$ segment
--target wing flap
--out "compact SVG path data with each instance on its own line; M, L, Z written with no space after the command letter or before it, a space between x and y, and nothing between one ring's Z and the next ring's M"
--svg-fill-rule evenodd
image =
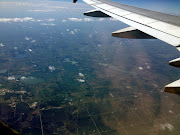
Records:
M169 61L169 65L176 67L180 67L180 58L176 58L176 59Z
M127 27L129 28L126 28L113 32L112 35L114 37L126 38L135 39L151 39L155 38L145 33L140 31L135 28L131 27Z
M156 21L158 22L154 22L147 25L153 28L164 32L170 34L179 38L180 36L180 27L178 26L174 26L176 25L169 24L165 22L164 22Z
M92 10L84 13L85 16L98 17L111 17L109 16L104 13L100 11L95 9L96 10Z
M165 86L165 90L163 91L176 94L180 94L180 80L178 80L170 84Z

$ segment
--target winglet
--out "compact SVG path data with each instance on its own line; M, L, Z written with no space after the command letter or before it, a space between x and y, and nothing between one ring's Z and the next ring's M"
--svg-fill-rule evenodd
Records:
M76 3L77 1L78 0L73 0L73 3Z
M126 28L113 32L112 35L114 37L126 38L135 39L151 39L155 38L145 33L140 31L133 27L129 27L127 28Z

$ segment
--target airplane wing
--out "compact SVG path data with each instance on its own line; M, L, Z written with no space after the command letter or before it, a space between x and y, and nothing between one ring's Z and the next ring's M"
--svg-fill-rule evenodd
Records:
M125 38L143 39L156 38L176 47L180 52L180 17L162 13L149 10L135 7L123 4L110 1L106 0L82 0L85 2L95 8L96 9L87 12L83 14L87 16L98 17L112 17L125 23L131 26L127 28L113 32L112 36L116 37ZM169 64L176 67L180 67L180 58L177 58L177 59L170 61ZM180 81L176 81L175 86L177 90L178 87L180 92ZM73 0L75 4L78 0ZM170 87L173 87L174 84L171 84ZM165 90L168 92L168 89Z

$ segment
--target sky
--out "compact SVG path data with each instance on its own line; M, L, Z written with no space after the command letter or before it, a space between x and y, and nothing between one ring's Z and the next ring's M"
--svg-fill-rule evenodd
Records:
M180 15L180 7L179 9L180 1L178 0L111 0L113 1L125 4L134 6L142 8L147 8L145 9L153 10L165 13L167 13L175 15Z
M168 13L174 15L178 15L179 17L180 13L180 7L179 9L180 1L178 0L109 0L112 1L118 2L120 3L134 6L142 8L147 8L145 9L153 10L161 12ZM57 1L67 1L72 2L72 0L54 0ZM82 0L78 0L78 2L82 2Z
M179 9L180 1L178 0L111 0L113 1L121 3L130 5L139 7L144 8L151 9L149 10L154 10L162 12L169 13L176 15L179 15L180 7ZM19 0L18 1L19 2L38 2L35 0ZM60 1L71 2L74 0L42 0L45 1ZM16 1L18 0L2 0L1 1L9 2L12 1ZM83 0L78 0L78 3L81 3L82 1Z

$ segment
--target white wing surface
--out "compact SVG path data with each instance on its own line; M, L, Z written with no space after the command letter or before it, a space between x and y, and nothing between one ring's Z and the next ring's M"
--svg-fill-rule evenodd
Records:
M149 38L156 38L176 47L180 52L180 17L153 11L145 9L135 7L118 3L106 0L82 0L85 2L95 8L95 10L87 11L89 12L84 13L84 15L95 17L112 17L117 19L131 26L127 28L113 32L112 36L124 38L136 38L140 39ZM169 85L167 85L165 91L173 93L174 93L176 92L172 92L172 88L175 88L177 92L176 93L180 93L180 82L179 80ZM177 59L170 61L169 64L176 67L180 67L180 58L177 58ZM74 4L76 1L78 0L74 0Z
M180 17L166 14L148 10L130 6L105 0L82 0L93 7L98 11L100 11L123 22L145 33L161 40L172 45L177 47L180 46Z

